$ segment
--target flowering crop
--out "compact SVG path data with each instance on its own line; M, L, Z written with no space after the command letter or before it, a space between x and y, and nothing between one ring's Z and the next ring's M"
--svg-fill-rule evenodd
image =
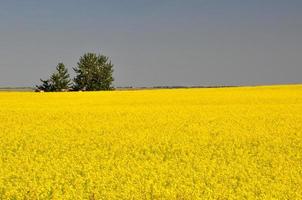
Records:
M66 93L0 92L0 199L302 199L302 85L290 86L251 87L204 89L186 89L154 90Z

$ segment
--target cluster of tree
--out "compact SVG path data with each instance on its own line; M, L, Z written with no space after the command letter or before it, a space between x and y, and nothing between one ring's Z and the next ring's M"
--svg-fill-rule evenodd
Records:
M114 80L113 75L113 65L107 56L102 55L98 55L94 53L87 53L80 57L78 64L77 62L77 67L73 68L76 75L72 81L67 69L63 63L59 63L56 68L56 71L46 80L40 79L42 83L41 85L37 85L36 87L38 91L52 92L63 91L89 91L108 90L112 90L113 88L112 84Z

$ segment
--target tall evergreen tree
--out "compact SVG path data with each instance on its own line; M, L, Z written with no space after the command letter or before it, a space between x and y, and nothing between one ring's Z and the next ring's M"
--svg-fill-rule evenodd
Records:
M109 90L113 89L113 88L112 84L114 80L113 75L113 65L109 59L109 58L103 55L98 55L94 53L86 53L80 58L76 68L73 68L76 74L76 76L74 79L74 89L77 90L85 90L90 91L105 90Z
M70 87L71 82L70 77L69 73L68 75L68 70L63 63L59 63L56 68L56 72L51 75L50 79L52 84L53 90L54 91L59 91L68 90Z
M70 87L71 83L70 76L67 69L63 63L59 63L56 68L56 72L54 72L48 80L46 80L40 79L42 83L42 85L38 85L35 87L39 90L42 90L46 92L59 91L68 90Z

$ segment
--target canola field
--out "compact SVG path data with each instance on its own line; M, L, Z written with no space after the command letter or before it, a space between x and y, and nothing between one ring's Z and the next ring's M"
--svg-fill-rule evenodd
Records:
M215 199L302 199L302 85L280 86L195 89L179 89L97 92L45 93L21 92L0 92L0 199Z

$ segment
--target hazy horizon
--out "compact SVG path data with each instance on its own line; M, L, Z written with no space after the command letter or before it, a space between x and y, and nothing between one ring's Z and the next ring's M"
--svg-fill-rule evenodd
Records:
M187 86L234 85L257 85L302 83L302 1L296 0L283 1L279 0L249 0L245 1L233 0L226 1L192 0L187 1L173 0L128 0L97 1L67 0L39 1L35 0L21 1L13 0L1 3L0 10L0 87L32 87L39 82L40 77L46 79L54 70L58 62L64 62L73 77L72 67L75 67L80 56L87 52L100 53L110 57L114 66L115 87Z

